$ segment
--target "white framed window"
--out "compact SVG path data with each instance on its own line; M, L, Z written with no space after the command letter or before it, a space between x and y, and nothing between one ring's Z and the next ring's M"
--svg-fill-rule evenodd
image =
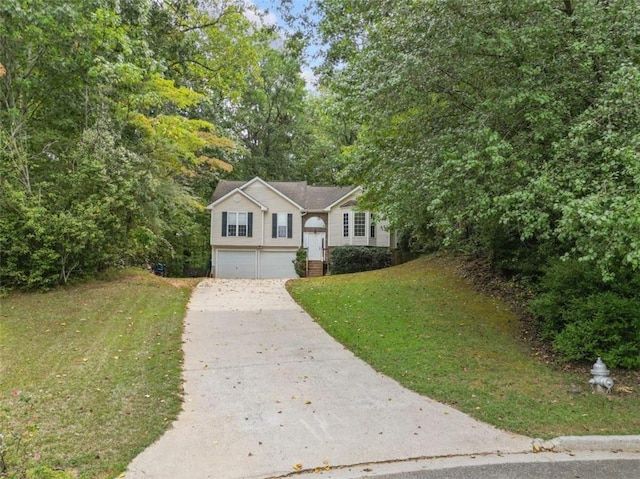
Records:
M247 212L228 212L228 236L236 236L243 237L247 236Z
M362 212L354 212L354 236L359 237L364 237L366 234L366 213Z
M316 216L312 216L307 219L304 224L304 228L322 228L322 229L326 228L326 225L325 221L321 218Z
M251 231L252 213L244 212L223 212L223 219L222 236L235 237L252 237Z
M288 238L288 217L287 213L277 213L277 238Z
M272 213L272 238L289 238L289 239L293 237L293 213Z

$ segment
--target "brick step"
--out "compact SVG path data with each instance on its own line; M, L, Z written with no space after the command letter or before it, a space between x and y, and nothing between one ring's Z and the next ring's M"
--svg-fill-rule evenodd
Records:
M307 264L307 277L318 277L323 276L323 269L324 269L322 261L309 261Z

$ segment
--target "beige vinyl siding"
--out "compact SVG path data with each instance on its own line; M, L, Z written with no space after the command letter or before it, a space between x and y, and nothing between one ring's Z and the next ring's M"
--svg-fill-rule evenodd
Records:
M255 182L242 190L247 194L260 203L271 209L278 207L284 207L285 204L287 209L297 209L292 202L288 200L267 186L260 182Z
M390 233L387 229L389 223L385 221L377 221L375 226L376 230L376 237L372 239L373 243L372 246L392 247L390 239Z
M245 189L244 191L258 202L268 207L268 211L264 212L264 241L262 244L266 247L300 247L302 240L302 222L300 210L291 202L281 196L266 186L259 182L255 182ZM292 234L292 238L272 238L272 215L279 213L293 214Z
M353 229L352 208L344 208L340 206L357 198L358 194L352 194L340 200L340 204L335 204L328 214L328 247L342 246L351 244L351 238L353 234ZM343 234L343 213L349 213L349 236L345 237Z
M364 216L365 222L362 228L362 235L356 235L356 231L357 229L356 224L355 215L359 213L361 214L364 212L349 211L349 230L350 238L342 238L345 240L349 240L349 244L355 246L370 246L369 241L367 227L367 215L365 212Z
M348 245L361 246L371 246L390 247L390 232L386 231L387 221L376 220L375 237L370 238L370 222L371 216L369 212L366 213L365 236L355 236L354 225L354 210L351 208L341 208L337 206L332 209L329 215L329 233L328 246L331 247ZM349 216L349 237L343 236L343 216L346 212Z
M333 209L329 216L329 247L335 246L352 245L369 246L368 229L368 214L366 215L367 219L367 223L365 225L365 236L354 236L354 211L350 208L341 208L338 206ZM343 222L344 214L348 214L349 222L348 236L344 237L344 224Z
M343 214L346 210L335 206L330 212L328 218L328 246L331 247L349 244L349 237L343 237Z
M240 194L235 194L216 206L212 211L211 220L211 241L212 245L239 246L257 246L262 244L262 238L264 227L264 217L260 208L257 204ZM222 236L222 218L223 212L249 212L253 213L253 225L252 237L242 236Z

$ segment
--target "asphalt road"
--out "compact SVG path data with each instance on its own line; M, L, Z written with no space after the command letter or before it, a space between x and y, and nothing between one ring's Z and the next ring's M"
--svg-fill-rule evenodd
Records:
M375 479L544 479L632 479L640 477L640 459L632 460L571 461L539 463L492 464L486 465L458 467L436 470L399 473L381 476L375 476ZM369 477L363 474L362 478Z

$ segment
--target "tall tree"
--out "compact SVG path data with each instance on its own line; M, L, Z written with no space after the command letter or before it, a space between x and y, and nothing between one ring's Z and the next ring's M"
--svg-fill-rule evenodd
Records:
M342 154L343 149L353 144L356 138L357 127L343 111L339 106L333 95L326 91L321 93L315 92L308 94L305 101L305 114L306 124L304 135L300 135L301 141L297 142L296 147L300 177L312 183L333 185L345 181L341 173L344 168L344 158Z
M543 292L531 305L546 337L565 359L591 359L597 356L622 367L638 367L638 279L640 275L640 165L640 7L636 0L546 0L469 2L464 0L400 1L321 0L317 3L325 13L321 28L329 44L324 80L360 126L357 140L346 152L350 175L367 188L364 198L386 214L395 226L409 230L418 244L444 243L487 256L504 271L528 276Z
M205 235L203 225L196 220L205 200L193 195L204 181L215 182L216 172L231 167L219 157L233 150L233 142L223 137L203 114L203 106L214 90L219 95L237 99L247 71L255 62L258 50L252 47L254 29L242 14L241 2L211 2L131 0L116 3L110 0L69 1L8 0L0 5L0 188L0 277L3 287L19 286L40 287L67 281L73 276L91 274L116 263L142 261L145 257L168 258L183 249L184 238Z
M368 187L367 198L385 211L397 226L409 228L417 234L436 234L446 241L462 241L502 260L543 247L597 262L605 274L608 268L638 258L637 244L630 240L638 231L631 221L625 221L614 233L607 218L612 209L635 211L637 182L628 166L639 160L634 138L639 127L631 92L637 92L639 15L637 3L630 0L573 2L552 0L467 2L458 0L417 2L410 0L369 2L324 0L318 3L325 15L320 26L329 44L325 80L361 126L358 140L348 151L352 177ZM604 114L621 120L604 122L598 116ZM605 140L616 143L598 148L587 143L601 144ZM607 174L601 168L602 153L607 160ZM624 179L623 184L612 188L613 178ZM579 158L584 158L580 168L569 167Z
M267 28L264 32L263 49L258 67L248 80L249 86L234 107L231 126L243 144L245 153L235 166L235 174L242 178L258 176L271 180L296 179L299 175L297 167L299 161L299 151L296 145L302 142L301 136L305 135L305 116L304 101L306 93L304 81L301 77L300 66L300 38L294 37L284 40Z

